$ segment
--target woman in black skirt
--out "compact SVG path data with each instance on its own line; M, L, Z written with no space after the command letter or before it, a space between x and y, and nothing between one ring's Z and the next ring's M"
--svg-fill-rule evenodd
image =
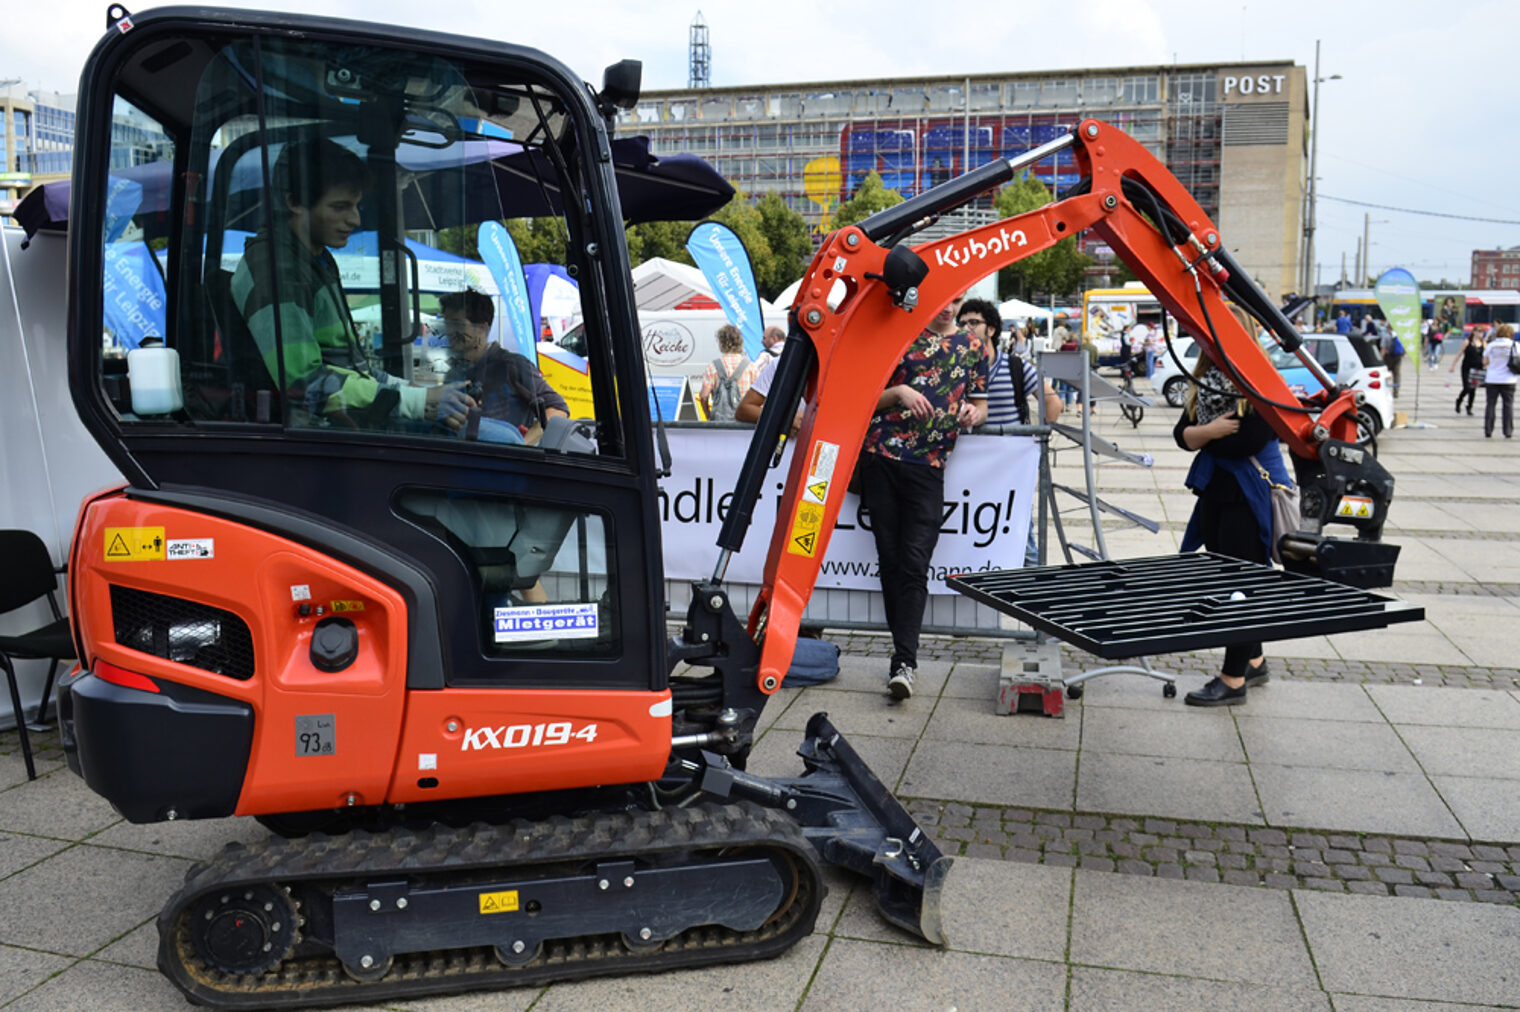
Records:
M1486 342L1484 332L1476 327L1468 335L1461 348L1461 354L1455 358L1449 372L1455 371L1460 364L1462 386L1456 400L1455 410L1460 415L1464 396L1467 401L1467 414L1472 415L1476 389L1483 381L1485 370L1483 355Z
M1272 521L1270 484L1291 485L1276 435L1262 416L1245 400L1227 375L1202 354L1194 371L1197 384L1190 384L1182 415L1173 432L1178 446L1197 452L1185 483L1198 496L1182 541L1181 552L1199 549L1263 564L1271 558ZM1246 688L1269 681L1268 669L1260 642L1227 646L1220 674L1184 699L1191 706L1226 706L1246 703Z

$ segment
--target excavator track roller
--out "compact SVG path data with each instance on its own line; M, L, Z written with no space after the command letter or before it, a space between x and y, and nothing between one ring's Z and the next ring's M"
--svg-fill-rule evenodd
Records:
M159 967L194 1003L225 1008L282 1008L358 1003L748 960L780 954L812 930L824 890L814 849L789 815L741 801L650 811L621 811L454 829L401 830L234 845L192 875L159 916Z

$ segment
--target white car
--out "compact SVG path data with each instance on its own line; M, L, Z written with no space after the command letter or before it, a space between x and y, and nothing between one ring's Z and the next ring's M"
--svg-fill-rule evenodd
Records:
M1153 391L1160 393L1171 407L1180 407L1183 403L1189 380L1173 361L1171 353L1164 347L1156 361L1151 381ZM1171 348L1181 360L1185 371L1190 374L1197 363L1200 348L1192 338L1187 336L1173 337Z
M1359 334L1311 333L1302 335L1304 347L1339 385L1360 391L1365 401L1358 411L1358 442L1365 442L1378 435L1394 418L1394 403L1391 376L1376 346L1369 338ZM1295 355L1276 349L1272 353L1274 363L1289 381L1291 387L1303 387L1303 392L1315 392L1320 386Z
M1393 420L1394 406L1390 377L1376 346L1362 335L1303 334L1304 347L1337 383L1363 392L1365 400L1358 412L1358 443L1364 443L1376 436ZM1151 379L1153 389L1162 394L1171 406L1182 406L1189 380L1164 351ZM1296 393L1307 393L1319 388L1296 355L1269 344L1269 357ZM1173 340L1173 347L1189 374L1196 365L1200 348L1191 337L1182 337Z

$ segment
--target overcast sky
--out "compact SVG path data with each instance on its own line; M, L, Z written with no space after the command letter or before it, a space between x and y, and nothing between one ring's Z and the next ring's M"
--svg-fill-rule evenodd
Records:
M1067 0L1057 3L958 2L930 5L918 0L880 0L846 7L803 0L688 0L682 4L592 0L545 3L457 0L447 3L392 0L312 0L219 4L208 5L292 10L459 32L540 47L599 85L603 66L625 56L643 60L646 89L685 86L689 27L699 8L709 28L714 86L931 74L1057 70L1145 64L1291 59L1313 74L1315 39L1323 39L1321 76L1343 75L1320 88L1318 259L1324 283L1338 279L1343 252L1350 270L1366 214L1371 216L1371 269L1407 266L1421 279L1468 279L1471 249L1520 245L1520 186L1515 182L1520 145L1513 63L1520 54L1520 3L1510 0L1451 0L1447 2L1314 0L1204 4L1179 0ZM43 27L27 32L16 17L0 39L0 79L20 77L31 86L73 92L83 61L105 26L103 0L50 0ZM1357 206L1333 198L1491 220L1463 221Z

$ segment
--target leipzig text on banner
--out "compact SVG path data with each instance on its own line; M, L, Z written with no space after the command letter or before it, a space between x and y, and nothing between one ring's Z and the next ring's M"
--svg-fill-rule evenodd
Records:
M1038 443L1028 437L962 436L948 462L941 536L931 561L929 592L948 593L943 582L948 574L1021 567L1036 485L1039 455ZM672 474L661 481L660 502L666 579L686 581L710 578L718 531L732 503L732 489L751 434L741 430L671 430ZM844 496L838 522L827 548L818 582L818 587L880 590L876 551L869 518L856 495L846 493L841 482L831 482L816 498ZM752 526L743 551L730 559L727 579L739 584L760 584L779 499L790 464L790 448L756 505ZM806 540L812 528L796 530L795 535ZM811 504L808 490L804 490L804 504ZM788 535L795 533L789 518Z

